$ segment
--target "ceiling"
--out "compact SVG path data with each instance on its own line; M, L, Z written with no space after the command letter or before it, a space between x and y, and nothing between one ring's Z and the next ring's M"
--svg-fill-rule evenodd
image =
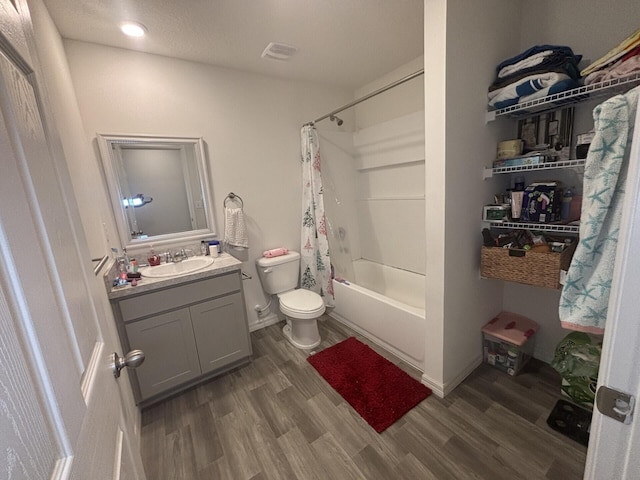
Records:
M43 0L63 38L84 41L178 58L293 80L310 81L354 89L365 85L423 54L423 0L96 0ZM262 59L261 54L269 42L284 43L298 48L298 52L289 60ZM137 21L146 27L147 35L141 39L130 39L120 32L118 24L125 20Z

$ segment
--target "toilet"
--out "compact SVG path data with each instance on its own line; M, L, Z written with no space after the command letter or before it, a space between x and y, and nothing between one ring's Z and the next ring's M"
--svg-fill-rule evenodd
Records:
M285 315L287 324L283 328L284 336L296 347L302 349L310 349L319 345L321 341L316 319L326 311L323 299L316 293L306 289L297 289L300 266L300 256L298 252L289 251L287 254L270 258L263 257L256 260L258 274L264 291L269 294L274 294L278 295L280 311Z

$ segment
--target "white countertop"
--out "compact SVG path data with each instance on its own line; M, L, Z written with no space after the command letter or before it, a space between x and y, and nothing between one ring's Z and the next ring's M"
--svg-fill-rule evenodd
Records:
M242 263L234 257L226 253L221 253L214 261L211 265L191 273L172 277L157 278L141 277L138 281L136 286L129 285L118 287L112 287L108 292L108 299L119 299L155 290L211 277L234 271L240 270Z

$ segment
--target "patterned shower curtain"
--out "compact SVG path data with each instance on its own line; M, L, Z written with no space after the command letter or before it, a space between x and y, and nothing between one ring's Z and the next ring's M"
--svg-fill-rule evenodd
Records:
M326 306L334 306L331 266L324 205L321 171L321 161L318 137L315 127L306 125L301 129L302 196L301 265L301 286L321 295Z

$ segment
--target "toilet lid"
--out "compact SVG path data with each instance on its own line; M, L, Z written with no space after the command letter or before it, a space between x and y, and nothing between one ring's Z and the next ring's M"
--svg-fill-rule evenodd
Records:
M309 290L301 288L279 295L280 306L291 312L303 314L319 311L318 315L324 311L324 301L318 294Z

